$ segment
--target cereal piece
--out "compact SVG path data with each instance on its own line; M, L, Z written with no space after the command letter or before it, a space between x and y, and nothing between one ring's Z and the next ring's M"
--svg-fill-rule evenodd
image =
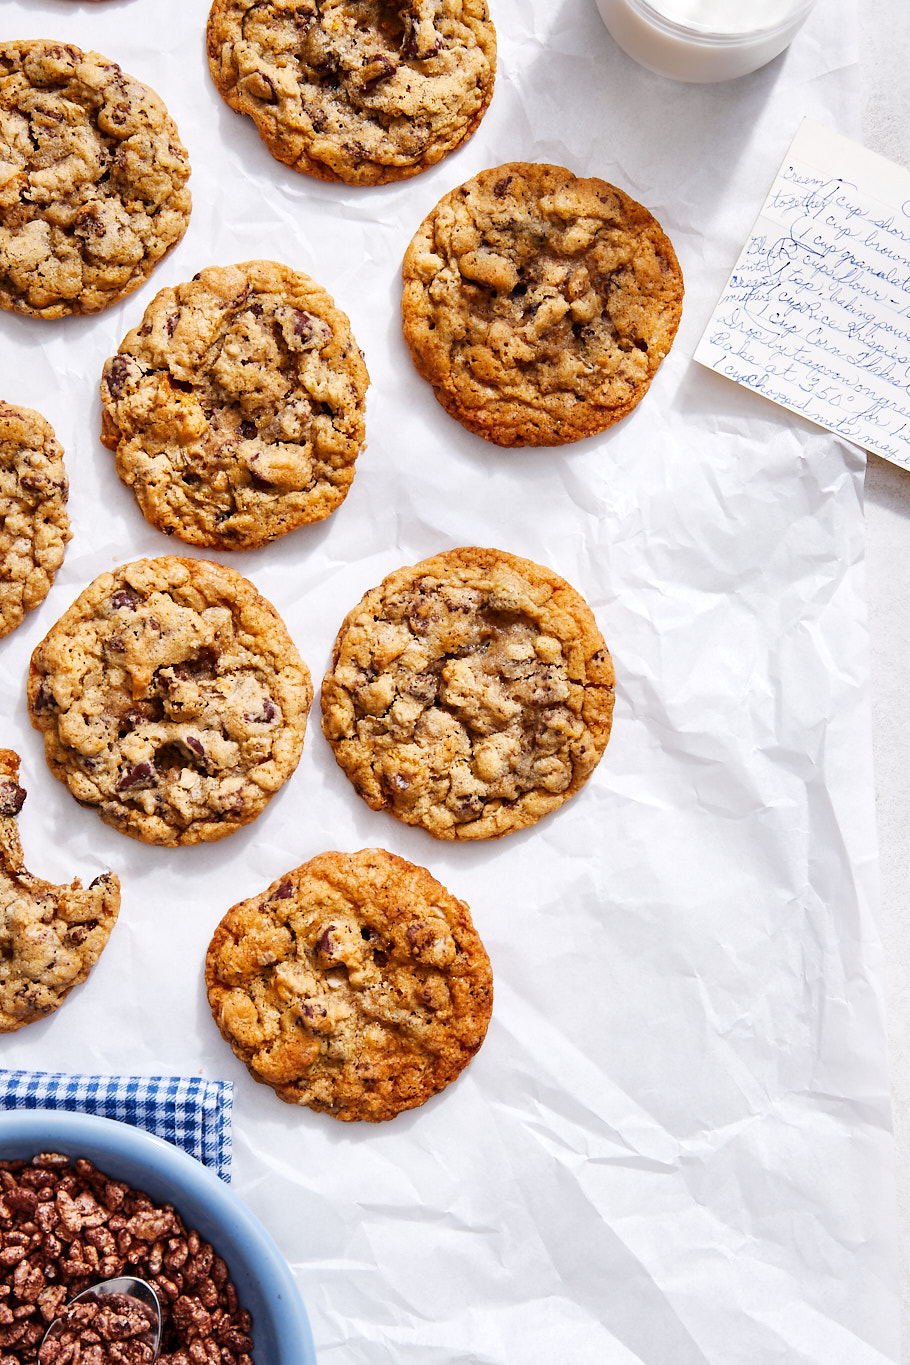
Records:
M52 885L25 870L16 819L27 794L18 783L20 757L11 750L0 749L0 1032L12 1032L55 1011L74 987L85 982L107 943L119 913L120 881L112 872L102 873L84 890L78 878L70 885Z
M474 133L492 97L496 60L496 35L484 0L296 0L214 0L207 27L208 64L219 93L236 110L251 117L271 154L282 163L319 179L361 185L382 184L412 176L441 160Z
M147 307L142 323L126 336L117 355L106 361L101 386L103 443L116 452L119 477L132 491L150 524L193 545L226 549L258 547L299 526L325 518L343 501L354 477L354 463L363 444L365 395L370 378L346 318L328 294L307 276L270 261L251 261L238 266L205 268L192 281L162 290Z
M372 810L386 810L407 824L421 825L439 839L495 838L534 823L578 791L602 757L610 735L614 695L614 676L611 658L589 607L570 585L546 568L497 550L460 547L391 574L347 615L334 645L332 666L322 685L323 729L341 766Z
M559 166L513 162L481 173L443 198L423 222L404 255L402 313L404 334L417 370L432 386L439 403L471 432L504 447L566 444L602 431L632 411L645 394L660 363L671 347L681 316L684 283L673 247L651 214L622 191L598 179L579 179Z
M352 854L326 852L286 875L264 892L233 907L219 924L207 953L205 974L209 1001L220 1031L255 1079L271 1086L281 1099L347 1120L383 1121L422 1103L453 1081L476 1053L484 1039L492 1009L492 976L489 961L465 904L454 898L428 871L380 848Z
M175 126L158 95L105 57L59 41L0 41L0 307L35 317L56 318L75 313L94 313L124 297L147 279L157 263L183 236L190 216L189 163Z
M28 685L28 703L33 727L44 732L46 757L51 770L82 804L96 807L105 823L152 845L181 845L222 839L255 818L298 766L312 693L309 674L274 607L234 570L203 560L164 557L137 561L100 576L84 591L33 652Z
M19 626L25 615L43 601L63 560L65 547L71 536L66 508L68 486L61 448L49 423L38 413L28 408L14 406L0 400L0 638Z

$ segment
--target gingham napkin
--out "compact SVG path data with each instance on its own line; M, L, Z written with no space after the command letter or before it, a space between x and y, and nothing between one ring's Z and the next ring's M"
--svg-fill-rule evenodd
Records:
M225 1181L230 1181L232 1084L195 1077L78 1075L61 1072L40 1072L20 1070L0 1070L0 1109L61 1109L98 1115L138 1126L176 1145L212 1169Z

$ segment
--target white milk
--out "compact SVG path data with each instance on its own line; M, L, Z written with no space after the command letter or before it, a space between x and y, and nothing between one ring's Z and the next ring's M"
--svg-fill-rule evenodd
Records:
M642 65L662 75L689 82L704 83L731 79L753 71L773 59L788 45L814 5L814 0L596 0L603 22L619 46Z

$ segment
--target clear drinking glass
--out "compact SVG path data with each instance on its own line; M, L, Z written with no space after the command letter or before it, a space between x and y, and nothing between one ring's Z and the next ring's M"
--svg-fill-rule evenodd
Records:
M785 49L812 10L815 0L595 0L603 22L618 45L638 63L664 76L696 84L734 79L760 68Z

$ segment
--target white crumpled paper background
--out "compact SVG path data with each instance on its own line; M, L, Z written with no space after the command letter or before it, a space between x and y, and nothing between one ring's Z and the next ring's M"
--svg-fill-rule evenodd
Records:
M52 323L0 315L1 394L45 413L66 449L74 538L48 601L0 646L1 741L21 752L28 797L20 822L28 866L55 881L115 868L124 883L120 923L91 978L56 1015L0 1042L2 1066L201 1074L235 1081L234 1188L268 1227L295 1270L323 1365L772 1365L877 1365L898 1359L894 1183L877 927L860 451L695 365L691 354L802 115L858 136L856 41L851 0L824 0L785 57L740 82L702 87L673 84L639 69L612 44L591 0L491 0L500 50L494 101L473 140L429 172L397 186L356 191L309 180L281 166L213 90L204 59L205 0L3 0L0 37L55 37L100 51L161 92L192 156L194 211L187 237L139 292L101 315ZM346 503L328 520L258 551L224 556L278 606L319 687L342 615L389 570L457 544L494 545L553 567L588 598L614 656L618 683L613 740L587 788L539 826L494 843L451 847L366 808L335 764L314 711L300 768L256 823L221 844L173 851L143 846L108 829L51 777L24 708L30 650L95 574L140 555L195 552L147 527L98 438L100 369L158 289L217 263L274 257L315 276L349 315L371 372L367 445ZM612 431L569 448L505 452L469 435L444 413L413 369L399 332L399 262L414 229L442 194L480 169L514 159L554 161L619 184L654 211L677 248L688 288L676 346L638 410ZM495 1013L484 1047L457 1083L425 1106L384 1125L350 1126L282 1104L235 1060L210 1019L202 981L203 951L224 910L319 851L378 845L423 864L470 906L495 968Z

